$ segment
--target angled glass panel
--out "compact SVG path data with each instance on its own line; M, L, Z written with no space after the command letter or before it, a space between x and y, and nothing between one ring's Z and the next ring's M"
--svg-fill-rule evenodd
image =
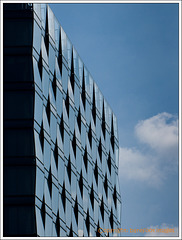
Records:
M74 95L75 97L74 98L75 106L77 110L79 109L80 99L80 89L78 85L76 84L75 83Z
M52 210L54 214L57 214L58 208L58 192L59 192L57 187L53 184L52 185Z
M48 172L50 167L51 153L51 146L49 142L45 139L44 140L44 165Z
M75 112L71 105L69 107L69 122L70 130L72 134L74 133L75 121Z
M64 131L64 154L67 159L68 159L70 150L70 143L69 145L70 141L70 137L69 133L65 130Z
M40 210L37 206L35 207L36 221L37 235L41 237L43 237L45 233L43 224Z
M53 221L52 232L52 236L50 237L57 237L57 235L56 226L54 222Z
M86 122L89 126L91 119L91 106L90 102L86 99Z
M49 78L49 74L45 69L43 66L42 71L43 69L42 78L43 90L43 94L46 99L48 99L49 89L49 85L50 83Z
M33 46L37 52L39 54L40 54L41 40L41 29L35 20L34 19L33 26Z
M46 218L45 231L45 236L48 237L52 236L52 232L53 222L52 217L51 219L50 215L46 214Z
M115 145L115 162L117 167L118 167L119 159L119 147L118 149L117 145Z
M42 35L41 46L42 58L46 65L48 66L49 63L48 60L49 62L47 52L45 45L45 42L43 37Z
M68 85L68 71L64 64L62 64L62 83L64 92L67 93Z
M61 35L62 47L62 51L63 57L64 57L66 61L68 61L68 57L67 46L67 38L66 34L61 26Z
M62 87L62 83L60 71L58 64L58 60L56 56L55 63L55 65L56 77L59 82L61 85ZM59 89L62 90L62 89L63 88ZM59 85L59 87L60 87L60 86Z
M40 136L39 138L40 133L38 134L34 129L34 133L35 145L35 150L36 156L43 165L44 160L43 159L42 149L40 141Z
M35 110L34 114L34 118L40 126L41 126L43 118L43 101L41 97L35 92L35 97L34 112Z
M56 48L58 51L59 47L59 43L60 29L60 25L55 16L54 16L55 30L55 35L54 33L55 37L55 42Z
M45 29L46 17L46 11L47 5L42 3L40 4L41 12L41 21L43 29Z
M80 148L77 148L76 161L76 167L78 172L80 172L82 167L82 161L81 156L82 158L82 153Z
M48 11L48 25L49 33L52 39L54 40L55 39L54 34L55 33L54 26L54 15L50 7L48 6L47 5Z
M41 90L42 88L42 84L39 71L38 67L38 63L34 57L33 58L33 65L34 77L34 81L38 86Z
M46 178L45 177L44 186L45 202L47 211L46 209L47 212L49 210L50 211L52 207L52 202L49 190L48 186L48 182Z
M78 216L78 235L79 237L83 237L83 220L84 220L82 215L79 213Z
M63 106L63 95L61 91L57 88L57 94L56 103L56 107L57 113L59 116L61 118Z
M73 48L73 53L74 67L74 71L75 75L79 78L79 72L78 59L78 54L74 47Z
M71 225L72 217L72 213L71 215L72 211L72 205L70 201L66 198L66 222L67 226L70 226Z
M74 199L75 201L77 192L76 189L77 189L76 186L77 182L77 178L76 174L72 172L72 176L71 179L72 177L71 182L71 194L73 199Z
M89 73L86 67L84 65L84 72L85 80L85 84L86 88L85 88L88 95L90 98L90 91L89 78Z
M41 16L41 4L33 4L33 8L35 12L40 19Z
M43 199L44 181L44 172L41 171L40 168L36 167L36 195L39 199Z
M65 177L65 162L64 161L60 156L58 160L59 161L58 166L58 181L61 186L63 186L63 182Z
M78 59L78 63L79 71L79 75L80 85L82 85L83 73L83 63L81 59L80 58L79 56Z
M68 38L67 36L67 46L68 60L68 65L69 69L71 69L71 65L72 55L72 45L69 39Z
M55 65L55 50L52 45L52 44L49 43L49 69L53 76L54 73Z
M89 90L90 94L91 102L93 102L93 86L94 82L92 77L89 73Z
M43 106L43 123L44 129L49 136L50 136L50 130L47 116L45 106Z
M88 190L84 184L83 187L83 208L85 212L87 212L88 204L88 196L89 198Z
M57 123L57 119L55 115L51 112L51 121L50 125L51 135L51 139L54 143L56 141L57 131L57 126L58 128Z
M118 138L118 134L117 121L116 117L113 113L113 120L114 130L114 134L116 138L117 140Z

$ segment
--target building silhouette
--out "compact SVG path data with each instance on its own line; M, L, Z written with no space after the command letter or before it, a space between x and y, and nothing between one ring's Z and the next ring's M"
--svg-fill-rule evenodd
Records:
M19 237L48 236L118 236L117 231L104 232L103 229L115 229L120 228L120 212L121 200L118 181L118 168L119 148L116 118L92 77L48 5L44 4L10 3L3 3L3 37L4 60L3 66L4 86L4 104L3 108L4 124L4 151L3 174L4 178L3 193L3 236Z

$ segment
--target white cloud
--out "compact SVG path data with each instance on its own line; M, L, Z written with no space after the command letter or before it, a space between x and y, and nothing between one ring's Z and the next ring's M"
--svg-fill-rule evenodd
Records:
M147 184L153 187L159 188L163 183L169 173L176 171L177 167L178 153L178 122L176 118L172 115L168 113L161 113L151 118L141 121L136 125L135 130L136 135L138 140L143 143L150 147L147 150L143 151L138 148L124 148L120 147L120 154L119 173L122 181L130 180L134 180L142 182Z
M156 160L153 156L145 154L136 149L120 148L120 155L119 172L121 179L126 181L127 180L135 180L146 183L149 185L157 188L161 186L163 182L165 176L164 175L160 170L157 165Z
M135 129L136 135L141 142L146 144L154 150L159 154L164 156L168 156L168 159L173 157L177 158L178 148L178 122L175 116L172 115L164 112L145 120L141 121L136 125Z
M145 235L145 237L148 236L152 236L150 237L154 236L163 237L161 236L169 237L176 236L177 238L178 234L178 227L176 226L174 226L170 224L163 223L163 225L162 223L159 227L159 225L153 226L148 227L148 229L155 229L155 231L150 233L151 232L147 232Z

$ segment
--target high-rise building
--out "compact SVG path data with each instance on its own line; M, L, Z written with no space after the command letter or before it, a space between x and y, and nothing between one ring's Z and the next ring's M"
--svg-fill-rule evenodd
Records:
M116 228L120 228L120 212L121 200L118 181L118 160L119 148L116 118L92 77L48 5L44 4L7 3L3 5L4 55L4 146L4 177L3 196L4 236L24 236L28 237L35 236L117 236ZM108 232L103 229L115 229Z

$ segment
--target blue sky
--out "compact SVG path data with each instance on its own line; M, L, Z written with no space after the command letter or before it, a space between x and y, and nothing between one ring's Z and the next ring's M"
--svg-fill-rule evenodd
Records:
M118 120L118 129L120 144L120 160L119 175L122 200L122 227L127 229L134 228L149 228L150 226L162 228L171 227L177 231L178 223L178 111L178 4L148 4L122 4L50 4L52 10L73 44L116 115ZM127 236L137 236L137 234L128 233Z

